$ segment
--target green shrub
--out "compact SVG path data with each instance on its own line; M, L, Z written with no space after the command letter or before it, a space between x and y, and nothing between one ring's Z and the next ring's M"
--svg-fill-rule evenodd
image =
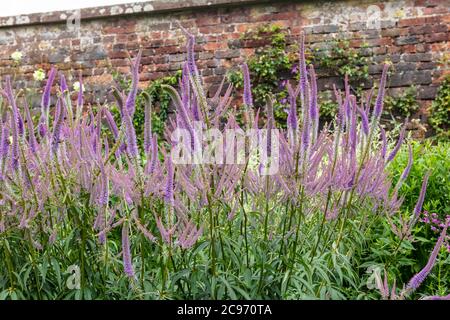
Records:
M439 138L449 139L450 137L449 128L450 130L450 77L447 77L443 82L440 87L437 94L436 98L433 102L431 107L429 121L431 126L436 132Z
M265 25L254 31L248 32L241 37L242 41L267 39L268 44L257 49L254 55L248 57L248 65L252 78L252 91L255 107L260 108L264 107L266 95L270 93L276 98L274 104L274 115L277 123L282 129L286 127L286 111L288 107L286 81L299 79L297 45L288 42L288 31L277 25ZM347 75L353 84L360 85L369 77L368 68L370 57L364 54L365 44L360 49L352 48L348 40L337 39L327 42L324 49L307 49L306 60L308 64L313 63L317 68L318 77L325 77L336 76L343 77ZM329 94L319 96L319 102L321 106L321 115L325 121L329 121L334 117L337 106ZM243 87L243 79L241 71L235 70L228 73L228 80L238 89ZM357 87L357 94L360 94L360 87Z
M435 145L432 144L430 140L426 140L423 144L416 141L412 141L413 153L414 160L409 177L401 189L401 193L405 198L403 206L406 211L412 212L412 211L417 200L417 196L420 190L423 176L427 170L431 170L427 191L424 203L424 210L446 214L450 213L450 142L440 142ZM394 160L390 167L392 173L395 180L400 176L408 161L408 154L407 147L404 145L401 151Z
M401 94L396 97L392 96L387 96L385 103L385 113L391 116L394 120L396 119L400 120L403 118L408 118L416 112L419 108L417 100L417 89L415 86L411 86L403 91ZM400 119L396 118L399 117Z
M142 136L144 128L144 107L145 99L142 92L148 93L152 100L153 106L152 119L152 131L156 133L161 137L164 132L165 123L168 117L168 113L171 100L169 94L162 89L161 85L169 85L176 86L181 76L181 69L175 73L176 74L157 79L153 81L144 89L138 95L136 99L136 111L133 119L133 123L136 129L139 144L142 144ZM131 85L131 79L124 78L119 72L113 72L113 77L116 81L120 89L128 91ZM112 105L112 110L116 121L120 121L120 112L117 105Z

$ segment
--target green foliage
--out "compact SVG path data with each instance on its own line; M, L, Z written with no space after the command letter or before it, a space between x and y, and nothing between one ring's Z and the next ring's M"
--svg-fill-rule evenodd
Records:
M143 90L139 93L136 99L136 109L133 121L138 139L138 143L142 145L142 141L144 126L145 115L144 112L144 107L145 99L143 95L143 91L149 94L152 100L152 106L153 110L152 115L152 131L162 137L168 115L169 108L171 101L170 95L162 89L161 85L166 84L176 86L181 76L181 69L173 75L164 77L153 81ZM131 80L123 77L122 75L117 72L113 72L113 77L117 82L120 88L126 92L128 91L131 85ZM113 105L112 111L116 121L120 121L120 112L117 106Z
M365 234L366 247L361 250L361 269L376 268L383 274L388 270L388 277L391 284L393 279L396 279L397 284L406 282L416 273L420 271L426 263L437 238L437 234L431 231L427 225L420 222L413 228L414 242L404 238L400 243L398 237L393 234L387 221L380 219ZM413 164L408 178L400 190L400 194L404 199L401 211L392 217L394 222L398 223L400 215L404 221L411 216L419 194L423 178L427 170L432 169L422 210L438 213L442 220L450 209L450 166L447 160L450 155L450 143L442 143L434 145L428 140L421 144L416 141L411 141L413 149ZM446 296L449 284L448 277L449 271L447 266L450 262L450 256L443 247L436 266L431 274L422 286L422 295L432 295L438 293ZM393 177L393 184L395 184L406 166L408 161L408 149L405 144L388 168ZM371 292L365 292L361 289L360 297L365 299L378 298ZM369 281L370 272L367 274L360 274ZM416 293L415 298L421 298Z
M319 110L321 119L330 122L332 121L337 113L338 109L338 103L333 100L331 92L328 91L319 93L320 108Z
M269 44L257 49L254 55L248 58L248 66L251 74L252 82L252 91L255 107L261 107L265 105L265 98L268 93L273 93L275 98L274 111L275 119L281 126L285 126L286 115L285 108L287 108L286 104L287 90L282 84L283 81L297 76L296 71L292 69L297 58L294 52L298 46L288 44L287 39L287 31L276 25L266 25L253 32L242 35L242 41L251 40L260 40L265 39ZM243 77L241 71L233 71L228 73L228 80L237 88L243 88Z
M255 106L260 108L265 105L265 98L268 93L272 93L275 98L274 111L275 119L280 127L285 127L286 119L286 109L288 108L286 82L292 79L298 80L299 72L297 67L298 57L298 45L288 43L288 32L279 26L270 24L243 35L240 40L266 40L268 44L257 49L254 55L250 56L247 61L251 75L252 83L252 91ZM370 58L363 54L366 44L360 49L351 48L348 40L334 40L328 42L326 46L329 49L323 50L316 49L312 52L306 51L305 56L308 64L313 63L318 69L318 77L343 76L348 75L352 82L360 84L369 77L368 68ZM320 111L325 120L331 120L335 113L337 106L328 93L319 97ZM228 73L228 80L237 88L243 88L243 77L241 71L236 70Z
M421 186L424 174L429 170L431 170L427 191L424 203L424 210L431 212L441 213L443 215L450 213L450 163L448 159L450 159L450 142L440 142L435 145L432 144L430 140L426 140L423 144L416 141L411 141L413 149L413 156L414 160L409 177L401 189L401 193L405 198L403 205L405 211L412 212L416 202ZM393 175L394 183L401 174L408 161L408 152L405 144L400 152L389 167Z
M413 114L419 109L419 105L417 101L417 89L414 85L404 90L398 97L390 96L386 96L384 104L384 113L388 115L393 119L402 118L409 118Z
M350 41L343 39L335 39L337 40L328 41L325 50L316 50L313 55L312 62L319 70L318 75L321 76L339 76L343 78L347 75L353 83L361 83L369 77L369 69L368 69L370 58L366 55L364 55L364 49L367 48L367 44L365 43L358 49L351 47Z
M435 238L424 225L419 223L410 231L405 223L400 236L394 227L410 219L425 172L433 168L423 209L447 214L449 210L449 144L413 143L415 160L410 175L399 191L405 199L400 211L390 207L389 185L396 182L406 165L407 155L404 148L387 169L379 151L377 124L375 117L369 134L365 135L355 126L340 126L338 130L322 132L319 143L303 150L301 165L295 154L302 144L288 138L284 145L287 162L276 176L262 176L249 162L231 167L202 163L198 167L177 165L173 172L168 152L153 171L146 171L147 159L129 151L115 157L110 145L98 144L97 123L74 123L67 117L64 124L68 130L62 147L53 151L59 139L40 138L39 152L29 151L25 135L14 141L21 154L15 175L7 162L2 162L0 226L0 299L336 299L379 299L374 271L387 274L390 288L395 278L398 289L425 265ZM263 50L262 59L250 64L256 83L255 99L277 87L282 108L284 87L279 88L275 73L289 65L282 58L277 66L266 62L285 50L286 38L278 27L265 27L257 37L270 37L272 49ZM162 135L170 99L166 84L177 85L179 74L155 81L145 90L154 100L153 130ZM442 251L437 266L426 281L421 294L448 294L450 256ZM218 129L225 120L220 113L210 111L204 103L202 110L206 123L205 129ZM142 94L137 99L134 120L136 135L142 137L144 115ZM134 131L125 117L125 136L120 135L113 147L118 148L125 142L134 147ZM336 111L336 104L325 94L322 98L322 115L332 118ZM69 286L72 267L79 269L79 289ZM129 89L130 81L116 76L124 91ZM200 90L198 80L192 76L192 90ZM189 124L192 118L184 112L184 124ZM234 74L235 80L240 81L240 74ZM350 72L347 67L336 72Z
M450 137L449 128L450 130L450 77L447 77L440 86L435 100L433 101L430 112L429 122L439 137L445 139L449 139Z

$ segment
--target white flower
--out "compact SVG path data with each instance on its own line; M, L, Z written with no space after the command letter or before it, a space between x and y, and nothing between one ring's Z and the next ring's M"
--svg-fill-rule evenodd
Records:
M43 81L41 80L45 79L45 74L44 70L40 69L36 70L35 70L33 74L33 77L35 81Z
M16 51L11 54L11 57L16 63L20 62L23 56L22 52L18 51Z
M73 83L73 88L75 92L79 92L80 88L80 83L81 82L77 81ZM83 93L85 91L85 87L83 84L82 89Z

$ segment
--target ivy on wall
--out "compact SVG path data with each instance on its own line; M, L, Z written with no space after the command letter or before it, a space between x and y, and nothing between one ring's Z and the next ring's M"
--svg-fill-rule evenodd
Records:
M265 40L267 44L257 49L254 55L248 57L247 63L251 74L252 84L252 91L254 98L255 107L262 107L265 103L265 97L269 92L275 96L274 114L279 126L284 127L286 122L287 99L288 95L286 84L289 80L298 80L299 76L298 61L298 46L289 42L289 32L277 25L265 25L254 31L246 33L241 37L241 41L252 40ZM324 45L324 49L307 49L306 56L307 63L316 66L318 77L342 76L348 75L352 85L360 85L369 77L368 66L370 61L368 56L364 53L365 43L361 49L350 48L350 41L337 39L328 42ZM321 94L319 98L321 105L321 116L331 120L335 113L337 106L329 94ZM243 78L240 69L228 73L228 79L238 89L243 87ZM355 91L356 95L360 91Z
M162 137L164 133L165 124L169 114L169 107L172 101L170 96L166 91L161 89L163 84L177 86L181 75L181 70L178 70L175 74L157 79L151 82L149 86L148 86L139 93L136 99L136 110L133 119L136 131L136 135L138 139L138 143L142 144L142 139L143 135L145 114L144 110L145 99L142 92L145 92L151 97L153 105L152 120L152 131ZM124 78L121 74L116 71L112 73L114 78L122 91L128 92L131 85L131 79ZM116 121L120 121L120 112L117 106L113 105L112 111ZM157 140L162 141L162 138Z
M419 105L417 99L417 88L414 86L410 86L399 95L395 97L393 96L386 96L384 103L384 112L385 116L389 117L393 121L400 121L405 118L410 118L414 113L418 111Z
M429 122L431 126L435 131L438 137L442 139L449 139L450 137L449 128L450 130L450 76L447 76L440 86L436 97L431 106L430 114L429 118Z

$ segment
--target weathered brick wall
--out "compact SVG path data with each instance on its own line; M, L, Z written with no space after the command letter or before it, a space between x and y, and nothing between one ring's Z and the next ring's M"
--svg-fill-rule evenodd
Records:
M133 57L140 46L144 49L140 77L143 86L152 80L180 69L183 60L185 39L178 22L197 36L196 50L199 66L206 84L214 89L230 67L237 65L263 43L256 41L241 41L241 35L245 32L267 23L277 24L287 29L291 37L291 41L295 41L302 30L306 32L308 45L319 46L328 40L337 37L351 39L351 45L358 48L365 41L369 46L369 53L374 55L374 62L380 62L389 58L394 64L396 73L389 79L390 88L403 88L413 84L417 85L419 98L425 106L435 95L437 86L449 69L448 65L449 45L450 0L346 1L265 1L221 0L157 1L136 4L81 10L80 28L68 28L66 20L74 12L60 12L16 17L0 18L0 77L11 73L22 87L39 87L43 84L34 83L32 75L37 68L49 69L52 64L65 73L69 80L74 81L80 69L88 89L97 92L97 96L102 97L112 81L111 68L124 72L129 72L128 51ZM15 50L25 53L20 65L15 65L10 56ZM376 80L381 70L378 65L372 65L369 70ZM327 87L333 82L333 78L320 80L321 87ZM381 13L379 19L370 20L372 11ZM368 20L378 21L380 25L369 25Z

